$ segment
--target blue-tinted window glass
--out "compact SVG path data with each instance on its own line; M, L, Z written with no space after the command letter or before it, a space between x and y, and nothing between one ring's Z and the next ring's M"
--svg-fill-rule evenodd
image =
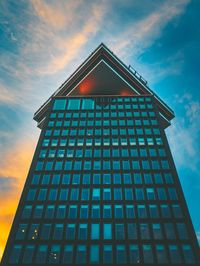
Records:
M16 235L16 239L19 240L21 240L25 238L27 231L27 229L28 225L26 224L19 224L18 230Z
M95 200L100 200L100 189L98 188L94 189L93 188L92 199Z
M154 188L147 188L146 191L147 195L147 199L150 200L155 200L156 199L155 194Z
M44 206L42 205L36 205L34 212L34 216L33 214L34 218L41 218L43 213L43 210Z
M169 188L168 191L170 200L177 200L178 198L177 193L175 189L176 188Z
M145 184L152 184L153 183L151 174L144 174L144 180Z
M126 264L127 260L125 245L117 245L116 248L116 256L117 264Z
M128 223L127 226L128 235L128 239L137 239L138 238L137 227L135 223Z
M86 250L86 245L79 245L77 246L76 259L76 264L85 264L86 262L87 251Z
M53 235L53 239L57 240L62 239L63 233L63 224L55 224L54 232Z
M87 238L87 229L88 225L86 224L79 224L78 239L82 240L86 240Z
M173 204L172 207L173 214L175 218L179 218L183 217L183 214L181 209L179 205L177 204Z
M53 162L51 161L47 161L45 166L45 170L49 171L53 169Z
M51 250L49 256L49 263L52 264L59 263L60 257L60 245L52 245Z
M92 205L91 217L94 218L100 218L100 205Z
M80 108L80 99L69 99L68 102L67 106L67 110L79 110Z
M140 255L138 245L130 245L129 247L129 251L130 263L134 263L135 264L140 263Z
M142 188L137 188L136 190L135 188L136 198L138 200L144 200L144 192Z
M143 257L144 263L153 263L154 261L152 249L151 245L143 245Z
M90 250L90 263L93 264L99 263L99 245L91 245Z
M22 248L22 245L14 245L14 246L11 253L9 260L9 262L15 264L19 263L19 260Z
M75 188L71 189L71 191L70 200L74 201L72 200L78 200L79 194L79 189L78 188Z
M172 263L180 263L182 262L179 250L177 246L178 245L169 245L169 249L170 257Z
M103 205L103 218L112 218L112 214L111 207L110 205Z
M125 188L125 200L133 200L133 192L131 188Z
M127 218L134 218L135 216L134 206L132 205L126 205L126 214Z
M123 206L121 205L115 205L114 211L115 213L115 218L120 219L118 218L123 218Z
M53 218L54 217L55 207L54 205L48 205L46 209L45 216L45 218Z
M66 104L66 100L64 99L57 99L54 101L53 110L65 110Z
M159 216L158 209L157 205L149 205L149 210L151 219L152 218L158 218Z
M195 261L193 251L191 247L192 246L185 244L187 245L182 245L182 249L184 257L184 259L185 263L191 264L196 262Z
M81 205L80 210L80 218L88 218L88 205Z
M153 237L156 239L162 239L163 235L162 237L161 225L157 223L156 224L152 224L153 233Z
M145 205L138 205L138 217L141 218L147 218L147 214L146 207Z
M49 184L50 176L51 175L43 175L42 181L42 185L46 185Z
M106 264L112 264L113 260L112 245L104 245L103 248L103 263Z
M48 246L46 245L39 245L37 250L35 262L38 263L42 264L46 262L47 252L47 250Z
M29 218L31 215L32 209L32 205L26 205L24 208L22 215L22 218Z
M164 224L165 234L167 239L175 239L176 238L175 233L174 227L172 223L166 223Z
M83 188L82 191L81 196L81 200L89 200L89 196L90 190L87 188Z
M131 175L129 174L123 174L124 185L125 184L132 184L132 182Z
M35 198L36 193L36 189L30 189L27 196L27 200L29 201L33 201Z
M38 238L39 224L31 224L29 231L28 238L29 239L34 240Z
M64 201L68 199L68 189L61 189L60 192L59 200L62 200L60 201L64 200Z
M50 189L50 190L49 194L48 199L54 201L57 199L58 189Z
M139 161L132 161L132 165L133 169L138 170L140 169L140 166Z
M105 188L107 189L103 189L103 200L111 200L111 189L109 188Z
M103 174L103 184L110 184L111 182L111 178L110 174Z
M171 217L171 214L170 209L168 205L162 204L161 207L161 214L163 218L167 218Z
M34 245L27 245L25 248L22 262L25 263L29 264L32 263L34 253L35 247Z
M114 200L122 200L122 189L120 188L114 188Z
M157 191L159 200L166 200L167 198L166 192L164 188L158 188Z
M92 99L82 99L82 109L85 110L93 110L94 108L94 100Z
M72 219L76 219L77 217L77 205L70 205L69 207L68 218Z
M65 218L66 214L66 206L64 205L58 205L57 211L56 218L63 219Z
M100 225L98 224L91 224L91 238L92 240L96 240L99 239L100 233Z
M39 185L40 175L33 175L32 184L37 185L38 183Z
M41 234L41 239L44 240L48 240L50 236L51 230L51 224L44 224L42 225Z
M108 223L104 223L103 226L103 237L105 240L112 239L112 224Z
M73 259L73 245L65 245L63 253L63 257L62 262L67 264L71 264Z
M115 224L115 236L116 240L123 240L124 238L124 224Z
M137 173L135 174L134 175L134 183L137 184L142 184L142 179L141 174Z
M178 233L180 239L187 239L188 238L188 234L187 229L184 223L177 223L176 225Z
M41 189L39 190L38 199L39 201L43 201L46 200L47 193L47 189Z
M66 239L69 240L74 240L75 238L75 224L67 224L66 229Z
M140 225L139 223L140 229L140 234L142 239L149 239L150 237L149 229L149 225L145 223L141 223Z
M163 246L165 245L156 245L156 254L158 263L162 264L164 263L168 263L168 261L165 247Z

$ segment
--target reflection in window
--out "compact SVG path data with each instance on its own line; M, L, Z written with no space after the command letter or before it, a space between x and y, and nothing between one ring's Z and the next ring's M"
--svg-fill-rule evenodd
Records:
M95 263L99 263L99 245L91 245L90 250L90 263L94 264Z
M65 245L64 249L62 262L67 264L71 264L73 259L73 245Z
M130 263L136 263L134 264L140 263L140 257L138 245L130 245L129 247L129 251Z
M103 248L103 263L106 264L112 264L113 260L112 247L112 245L104 245Z
M125 245L117 245L116 248L116 256L117 264L126 264L127 260L126 253Z
M60 245L52 245L49 257L49 263L59 263L60 257Z
M77 246L76 259L76 264L85 264L86 262L86 254L87 256L86 251L86 245L79 245Z
M143 245L143 257L144 263L152 263L154 262L153 257L152 249L151 245Z

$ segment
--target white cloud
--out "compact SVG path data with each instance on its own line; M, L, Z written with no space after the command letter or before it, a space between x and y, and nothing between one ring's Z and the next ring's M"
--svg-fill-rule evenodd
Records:
M176 105L181 104L184 110L182 116L177 117L170 127L167 131L169 141L172 152L174 154L174 158L178 166L187 168L188 167L188 162L193 162L189 164L189 166L193 171L199 171L199 162L200 164L199 152L200 150L198 141L200 130L199 124L200 118L200 102L196 99L194 99L190 93L187 92L182 95L176 95L175 98Z

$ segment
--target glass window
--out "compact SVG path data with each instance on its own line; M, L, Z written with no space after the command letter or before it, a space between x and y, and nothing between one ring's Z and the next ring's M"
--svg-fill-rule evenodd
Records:
M149 205L149 210L151 219L152 218L158 218L159 216L158 209L157 205Z
M159 200L167 200L167 197L166 192L164 188L158 188L157 191Z
M124 224L115 224L115 236L116 240L120 240L124 239L125 232L124 231Z
M47 189L40 189L39 192L38 197L38 201L45 201L46 199L47 193Z
M44 206L42 205L36 205L34 212L34 218L41 218L43 213Z
M60 175L59 174L55 174L54 176L53 174L52 181L53 186L54 185L58 185L60 182Z
M113 262L113 256L112 249L112 245L104 245L103 248L103 263L106 264L112 264Z
M138 211L138 217L141 218L147 218L147 214L146 207L145 205L138 205L138 209L137 207Z
M91 224L91 239L94 240L99 239L100 235L100 226L97 222L96 224Z
M111 184L111 175L109 174L103 174L103 184Z
M165 245L159 245L161 244L157 245L156 246L156 254L158 263L162 264L164 263L168 263L168 261L165 247L163 246Z
M88 225L86 224L79 224L78 239L82 240L86 240L87 238L87 229Z
M173 214L175 218L182 218L183 216L182 211L179 205L177 204L173 204L172 207Z
M9 262L15 264L19 263L19 260L22 248L22 245L14 245L14 247L12 249L11 256L10 254Z
M128 223L127 225L128 235L128 239L137 239L138 238L137 227L135 223Z
M25 238L27 231L27 229L28 225L26 224L19 224L18 230L16 235L16 239L19 240L21 240Z
M150 200L155 200L156 199L155 194L154 188L147 188L146 191L147 195L147 199Z
M48 205L46 209L45 216L45 218L53 218L54 217L55 207L54 205Z
M49 200L54 201L57 199L58 189L50 189L50 190L48 198Z
M66 99L55 99L53 107L53 110L65 110L66 104Z
M77 217L77 205L70 205L69 207L68 218L72 219L76 219Z
M32 210L32 205L26 205L24 208L22 215L22 218L30 218Z
M175 239L175 234L174 227L172 223L166 223L164 224L165 234L167 239Z
M44 240L48 240L50 236L51 230L51 224L44 224L42 225L41 234L41 239Z
M71 191L70 200L74 201L78 200L79 194L79 189L77 188L72 188Z
M163 218L167 218L171 217L171 214L170 209L168 205L162 204L161 207L161 214Z
M68 191L70 190L66 189L61 189L60 192L59 200L64 201L66 201L68 198Z
M133 200L133 193L132 188L125 188L125 200Z
M149 231L149 227L148 224L144 223L140 223L142 224L139 224L140 228L140 232L142 240L143 239L149 239L150 237Z
M153 233L153 237L156 239L162 239L163 235L162 237L161 225L157 223L156 224L152 224Z
M136 200L144 200L144 192L142 188L138 188L136 189L135 190L136 196Z
M135 216L134 206L132 205L126 205L126 214L127 218L134 218Z
M28 238L28 239L35 240L38 238L39 224L31 224L29 231Z
M65 245L64 247L63 258L62 262L67 264L71 264L73 259L73 245Z
M180 263L182 262L179 250L177 246L178 245L169 245L169 249L170 257L172 263Z
M52 264L59 263L60 259L60 245L52 245L51 250L49 256L49 263Z
M25 263L29 264L32 263L34 253L35 247L34 245L26 245L24 252L24 254L22 262Z
M170 200L177 200L178 198L177 193L175 189L176 188L169 188L168 191Z
M115 205L115 218L119 218L117 219L122 218L123 218L123 206L121 205Z
M87 200L85 201L89 200L89 192L90 192L88 188L83 188L82 191L81 196L81 200Z
M194 263L195 263L195 261L193 251L190 245L186 244L187 245L182 245L182 249L184 257L185 264L186 263L191 263L189 264Z
M88 205L81 205L80 210L80 218L88 218Z
M76 264L85 264L86 262L87 251L86 250L86 245L79 245L77 246L76 259Z
M67 224L66 227L66 239L69 240L74 240L75 238L75 226L77 225L73 224Z
M154 262L152 249L151 245L145 245L141 246L143 247L143 257L144 263L152 263Z
M100 218L100 205L92 205L92 209L91 216L93 218Z
M130 263L131 263L135 264L140 263L140 257L138 245L130 245L129 247L129 251Z
M47 250L48 246L46 245L39 245L37 250L35 262L41 264L46 262L47 252Z
M188 234L187 229L184 223L177 223L176 225L178 233L180 239L187 239L188 238Z
M122 189L120 188L114 188L114 200L122 200Z
M103 226L103 237L105 240L112 239L112 224L110 223L104 223Z
M90 263L95 264L95 263L99 263L99 245L91 245L90 250Z
M107 189L103 189L103 200L111 200L111 189L109 188L105 188Z
M125 245L117 245L116 248L116 258L117 264L126 264L127 262L126 252Z
M35 198L36 193L36 189L29 189L27 197L28 202L29 201L33 201Z
M92 197L93 200L100 200L100 189L98 188L95 189L95 187L92 192L93 192Z
M46 185L49 184L50 179L50 175L43 175L42 181L42 185Z
M135 174L134 175L134 183L137 184L142 184L142 178L141 174L137 173Z
M111 205L103 205L103 218L112 218L112 216Z
M33 175L32 184L35 185L39 184L40 176L41 175Z
M64 205L58 205L57 211L56 218L63 219L65 218L66 214L66 206Z
M69 99L68 101L67 110L79 110L80 108L80 99Z
M63 233L63 224L55 224L54 232L53 235L53 239L57 240L62 239Z
M93 99L89 99L85 98L87 99L82 99L82 109L85 110L93 110L94 108L94 103L95 103Z

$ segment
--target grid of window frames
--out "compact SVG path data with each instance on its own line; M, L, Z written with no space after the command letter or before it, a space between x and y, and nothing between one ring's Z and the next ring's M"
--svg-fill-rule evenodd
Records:
M173 175L165 142L163 130L158 120L158 114L151 97L132 97L76 98L54 98L47 123L42 132L39 144L37 161L33 172L31 176L25 202L10 258L10 263L23 264L35 263L46 264L57 263L70 264L142 264L146 263L157 264L195 263L195 258L193 252L179 199L179 194L176 190L176 182Z

